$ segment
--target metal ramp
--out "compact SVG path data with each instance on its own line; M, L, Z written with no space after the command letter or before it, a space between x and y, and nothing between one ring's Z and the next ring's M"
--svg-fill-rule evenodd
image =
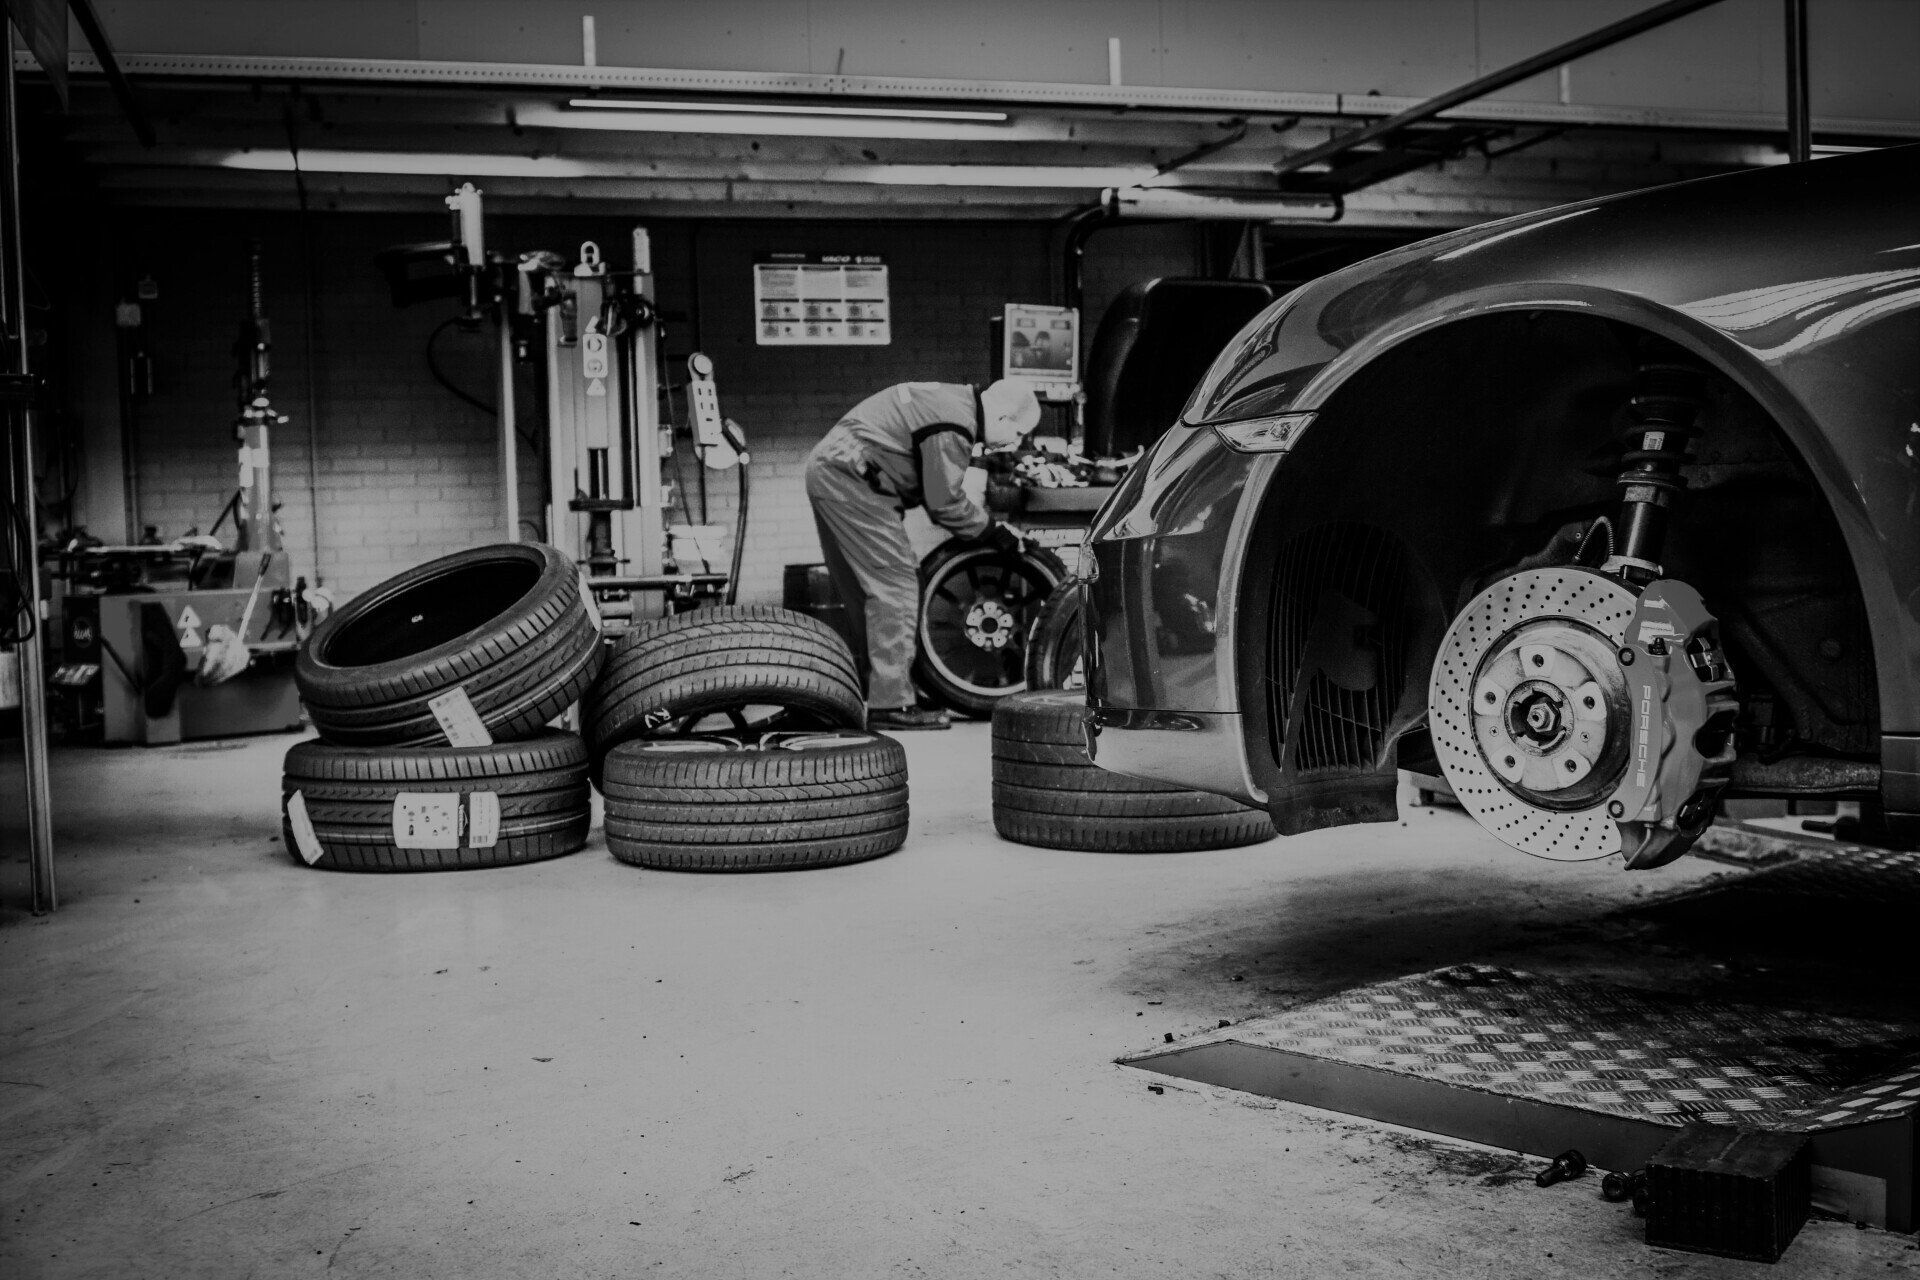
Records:
M1920 1025L1700 999L1480 965L1460 965L1368 986L1120 1061L1133 1067L1540 1156L1577 1148L1600 1169L1638 1169L1683 1124L1692 1120L1804 1132L1810 1136L1816 1206L1867 1224L1908 1232L1915 1228L1915 1110L1920 1107Z

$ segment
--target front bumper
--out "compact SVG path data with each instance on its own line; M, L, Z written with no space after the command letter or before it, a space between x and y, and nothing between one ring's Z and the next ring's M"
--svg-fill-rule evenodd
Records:
M1086 628L1091 751L1099 766L1143 778L1229 795L1246 803L1265 804L1248 771L1236 670L1236 614L1250 484L1263 460L1229 451L1211 430L1175 427L1154 446L1110 500L1091 529L1089 544L1096 573L1086 589Z
M1237 713L1204 713L1126 710L1094 706L1088 720L1088 754L1101 768L1134 777L1226 795L1245 804L1264 808L1268 799L1246 776L1242 717Z

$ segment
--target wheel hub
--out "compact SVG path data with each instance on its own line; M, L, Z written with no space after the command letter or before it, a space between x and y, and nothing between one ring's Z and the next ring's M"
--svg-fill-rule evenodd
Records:
M1631 712L1612 643L1588 623L1551 617L1523 623L1494 645L1479 663L1473 679L1473 737L1486 764L1517 796L1553 808L1581 807L1611 788L1625 762L1624 731Z
M979 648L996 651L1004 648L1014 636L1017 618L996 598L987 598L975 602L965 615L964 630L969 641Z
M1717 627L1691 587L1662 579L1638 593L1614 578L1581 567L1523 571L1498 581L1474 598L1448 628L1436 656L1429 689L1429 725L1436 755L1461 804L1489 831L1524 852L1556 860L1588 860L1624 851L1631 867L1655 866L1681 854L1699 832L1731 765L1732 682L1717 647Z

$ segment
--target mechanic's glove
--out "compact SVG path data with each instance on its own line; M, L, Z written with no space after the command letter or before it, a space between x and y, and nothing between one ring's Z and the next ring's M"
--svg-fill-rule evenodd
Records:
M1026 539L1015 529L1001 521L994 521L983 531L980 540L998 551L1009 554L1020 554L1026 550Z

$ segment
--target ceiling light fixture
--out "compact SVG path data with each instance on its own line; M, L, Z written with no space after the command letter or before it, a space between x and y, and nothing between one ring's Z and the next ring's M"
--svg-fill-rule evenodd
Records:
M588 109L533 103L517 108L516 121L523 127L597 131L828 138L917 139L943 141L1017 141L1020 126L1011 121L997 121L844 116L754 114L720 111L663 111Z
M473 154L302 149L299 154L298 169L307 173L422 175L472 177L582 178L594 175L594 165L561 157L502 154ZM219 166L232 169L289 172L295 169L294 157L286 150L260 149L234 152L219 160Z
M973 188L1094 189L1138 182L1154 175L1151 166L865 164L853 165L770 163L746 163L709 171L655 162L595 157L542 156L502 153L448 153L313 149L299 152L299 169L308 173L569 179L706 181ZM286 172L294 170L294 157L283 148L234 151L216 158L220 168Z
M938 121L1005 122L1010 118L1007 112L963 109L870 107L835 105L722 103L604 98L573 98L566 104L573 109L705 114L810 117L818 116Z
M1133 217L1254 221L1337 221L1343 214L1343 203L1337 196L1269 194L1257 191L1136 187L1132 189L1110 189L1102 193L1102 202L1114 216Z

